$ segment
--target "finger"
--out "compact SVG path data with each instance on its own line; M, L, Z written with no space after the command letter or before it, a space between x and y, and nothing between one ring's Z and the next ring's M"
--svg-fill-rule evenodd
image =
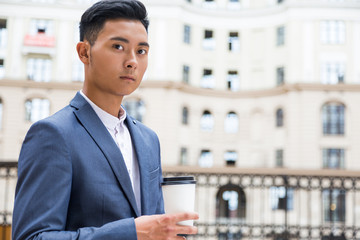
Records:
M189 226L185 226L177 225L177 227L176 232L181 235L192 235L197 234L198 230L198 228L197 227Z
M184 236L177 236L176 239L181 240L183 240L187 238Z
M178 222L188 220L195 220L199 219L199 217L198 213L192 212L181 212L183 213L179 213L173 214L175 222Z

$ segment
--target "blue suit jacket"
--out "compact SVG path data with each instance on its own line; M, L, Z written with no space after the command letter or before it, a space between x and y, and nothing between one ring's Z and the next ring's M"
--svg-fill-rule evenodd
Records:
M99 239L103 240L122 239L130 240L137 239L134 218L139 216L163 213L163 201L160 183L162 178L160 158L160 150L158 138L154 132L129 116L125 120L130 132L139 165L141 182L141 199L142 213L138 211L130 180L121 152L106 128L88 103L78 92L69 105L52 116L33 124L26 136L20 153L18 169L18 179L13 217L13 240L24 239Z

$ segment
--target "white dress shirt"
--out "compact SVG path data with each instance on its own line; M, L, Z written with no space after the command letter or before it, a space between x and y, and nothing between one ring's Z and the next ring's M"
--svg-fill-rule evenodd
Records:
M141 214L141 202L140 179L140 175L138 163L134 149L132 143L131 137L128 129L124 121L126 118L126 111L122 107L119 113L119 117L115 117L100 108L87 97L81 90L80 92L81 94L91 106L107 129L111 135L121 152L130 177L138 209Z

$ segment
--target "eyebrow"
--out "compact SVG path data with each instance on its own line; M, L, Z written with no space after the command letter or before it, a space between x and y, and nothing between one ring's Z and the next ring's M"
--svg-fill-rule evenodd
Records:
M113 37L109 40L116 41L120 41L125 43L129 43L129 40L125 38L121 37ZM142 46L150 47L148 43L146 42L141 42L137 45Z

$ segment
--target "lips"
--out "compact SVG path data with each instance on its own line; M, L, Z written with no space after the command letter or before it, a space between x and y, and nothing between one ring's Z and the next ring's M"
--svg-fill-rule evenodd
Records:
M120 78L124 80L135 81L135 77L130 75L126 75L128 76L120 76Z

